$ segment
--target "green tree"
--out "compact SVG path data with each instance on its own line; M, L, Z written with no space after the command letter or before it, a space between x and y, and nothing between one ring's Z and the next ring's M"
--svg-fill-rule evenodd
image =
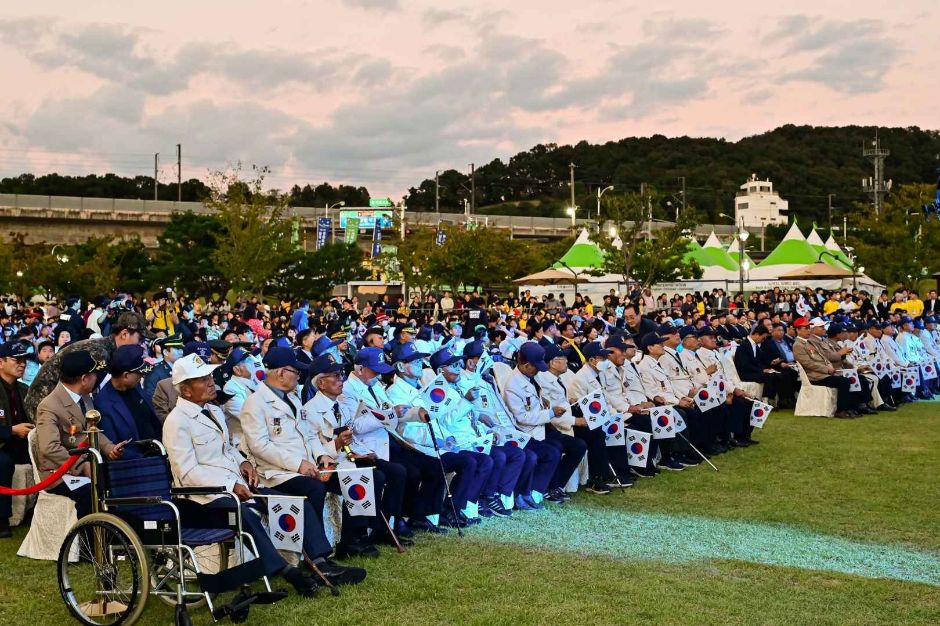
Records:
M221 274L239 294L260 293L295 250L295 220L290 217L287 196L274 192L264 192L264 181L267 168L254 168L254 178L242 181L240 166L225 172L215 172L211 178L210 193L205 204L213 210L221 223L222 229L215 237L217 245L213 257Z
M368 276L368 271L363 265L363 253L356 244L329 243L314 252L295 251L276 272L267 285L280 296L301 297L322 300L330 298L335 286L354 280L362 280Z
M205 215L186 212L173 214L165 230L157 237L158 248L152 263L148 282L154 287L169 286L180 292L208 294L216 293L223 294L229 290L228 282L222 275L215 261L216 240L223 227L217 215Z

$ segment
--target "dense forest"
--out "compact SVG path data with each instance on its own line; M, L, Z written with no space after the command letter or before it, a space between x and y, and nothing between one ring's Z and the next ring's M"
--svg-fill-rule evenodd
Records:
M564 216L564 209L570 202L569 163L575 163L576 203L583 207L594 207L596 191L613 184L613 194L635 192L645 183L656 188L664 199L656 217L669 218L671 210L664 202L681 205L683 201L698 208L710 222L718 221L718 212L732 212L735 191L753 173L773 181L780 194L790 202L790 211L804 222L827 223L828 195L833 194L834 215L841 220L842 211L853 211L856 203L866 201L860 182L872 174L871 164L862 155L862 146L871 142L877 130L883 147L892 151L886 162L886 176L896 184L935 182L940 152L940 132L916 128L820 127L788 125L734 142L721 139L655 136L643 138L632 137L600 144L538 145L507 160L496 159L476 169L474 179L477 212ZM79 176L25 174L0 180L0 193L12 193L130 198L152 198L154 180L149 176L122 177L114 174ZM287 192L291 206L323 206L343 202L348 206L367 206L370 192L364 187L324 184L295 186ZM440 210L459 213L470 196L471 182L467 172L448 170L439 175ZM429 178L409 190L406 206L415 210L435 210L435 179ZM204 182L193 178L182 183L182 200L203 200L209 190ZM178 190L175 183L158 185L160 199L176 199Z

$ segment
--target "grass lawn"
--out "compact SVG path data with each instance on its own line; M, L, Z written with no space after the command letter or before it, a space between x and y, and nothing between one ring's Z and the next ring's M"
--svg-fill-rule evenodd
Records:
M254 608L248 623L277 625L358 624L620 624L644 622L675 624L940 624L940 484L940 404L920 403L892 413L851 420L796 418L788 413L773 414L763 432L756 433L761 445L715 457L718 473L702 466L640 482L632 489L602 497L579 493L571 503L540 514L519 515L471 529L465 538L424 538L404 556L385 550L381 559L365 563L370 575L364 583L334 599L323 593L315 601L291 597L275 606ZM67 624L68 616L57 593L53 564L29 561L14 556L25 530L18 529L13 540L0 542L0 625ZM140 624L172 624L172 610L153 600ZM192 613L196 624L212 623L205 609Z

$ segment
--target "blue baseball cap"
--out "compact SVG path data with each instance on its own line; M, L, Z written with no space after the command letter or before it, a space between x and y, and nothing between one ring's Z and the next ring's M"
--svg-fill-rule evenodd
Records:
M329 374L343 371L343 365L337 361L332 354L324 354L315 358L310 365L310 376L316 376L322 374Z
M28 352L27 346L21 341L12 341L0 345L0 358L26 359Z
M421 359L425 359L431 356L427 353L421 352L417 350L413 342L399 343L392 349L391 359L393 363L404 362L406 363Z
M342 339L331 340L329 336L323 335L314 342L311 350L312 354L317 356L322 354L329 349L338 345L344 340Z
M641 345L645 348L655 344L660 344L664 342L664 339L655 332L651 332L644 335L641 340Z
M683 326L679 331L679 335L682 340L691 335L696 336L698 331L692 326Z
M519 356L521 360L534 366L540 371L548 371L548 366L545 360L545 349L537 343L529 341L522 344L519 350Z
M633 348L635 348L635 345L626 343L625 338L626 338L621 332L610 336L605 343L605 349L615 349L623 351Z
M116 375L128 372L145 372L151 369L144 359L144 350L142 346L134 344L120 346L113 351L109 365L109 370L112 375Z
M602 356L606 356L610 353L602 347L600 343L595 341L596 342L591 342L584 345L581 351L583 355L586 359Z
M482 340L476 340L464 344L463 353L464 358L475 358L481 356L484 351L484 346Z
M250 353L242 348L236 346L232 351L226 360L224 366L230 369L251 357Z
M205 360L209 359L211 354L211 350L208 343L204 342L190 342L183 347L183 355L187 356L191 354L195 354Z
M562 357L566 356L563 350L556 344L553 344L544 348L544 360L546 363L556 358Z
M436 371L443 367L463 360L463 355L452 350L451 348L447 347L436 351L430 358L431 367Z
M263 363L266 369L271 370L288 367L292 367L301 372L305 372L309 369L309 365L298 361L296 357L296 353L290 348L278 346L270 348L263 358Z
M657 329L657 333L661 336L678 333L678 329L674 325L670 324L660 325Z
M708 326L706 326L696 332L699 337L706 336L716 336L715 330Z
M382 349L374 347L367 347L358 351L355 358L355 364L363 366L374 371L379 374L385 374L390 373L395 370L388 362L385 354Z

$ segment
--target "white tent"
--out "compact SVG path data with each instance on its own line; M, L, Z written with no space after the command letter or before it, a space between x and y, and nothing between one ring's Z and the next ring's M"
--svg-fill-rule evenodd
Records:
M753 280L772 280L806 266L817 262L817 255L800 230L795 221L782 241L757 267L749 272L748 279Z

